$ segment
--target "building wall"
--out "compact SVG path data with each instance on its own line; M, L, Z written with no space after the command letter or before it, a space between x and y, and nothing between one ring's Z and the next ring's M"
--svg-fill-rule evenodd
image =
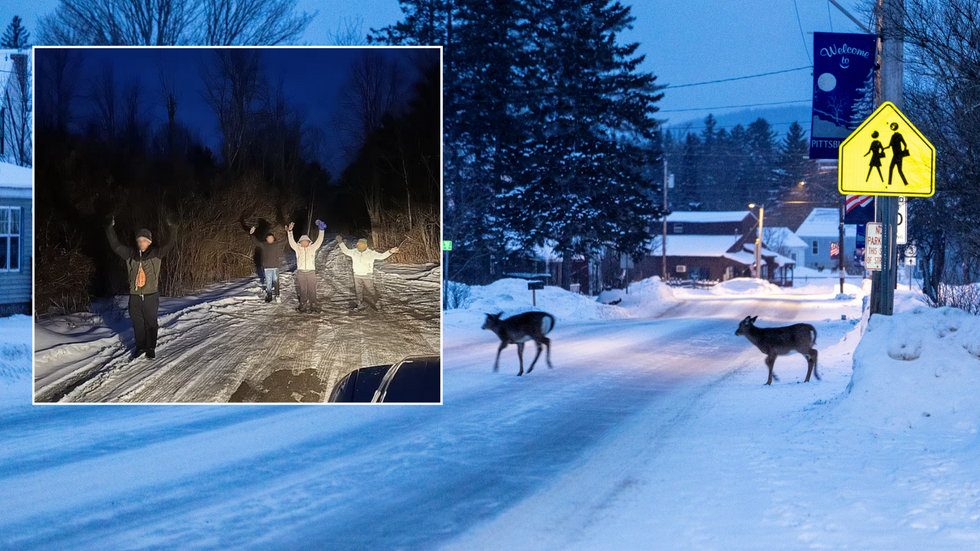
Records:
M32 294L32 278L33 244L32 237L33 233L31 203L31 199L5 198L0 194L0 205L7 206L22 207L21 243L20 248L20 270L16 272L0 272L0 305L25 304L30 305Z
M731 267L731 277L748 277L748 267L724 257L701 257L667 256L667 263L668 279L691 279L695 272L701 280L726 280L727 269ZM636 263L634 281L654 276L662 276L662 256L649 256ZM685 272L677 272L677 265L685 266Z
M831 259L830 254L830 243L839 241L837 237L815 237L800 235L799 237L808 244L806 252L805 266L809 268L814 268L835 269L838 265L837 259ZM845 258L845 267L854 266L853 258L855 247L855 237L853 236L845 236L844 250ZM813 255L812 248L812 244L815 240L818 244L818 252Z

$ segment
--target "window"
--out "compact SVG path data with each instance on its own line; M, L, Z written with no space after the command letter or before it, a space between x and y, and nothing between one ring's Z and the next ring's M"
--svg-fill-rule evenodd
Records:
M675 223L673 227L673 230L675 234L679 234L683 233L683 224L679 223Z
M792 260L796 261L798 260L796 251L790 254L792 255L791 256Z
M813 239L812 244L812 253L815 255L819 254L818 252L819 250L818 241Z
M0 271L20 271L21 217L21 208L0 206Z

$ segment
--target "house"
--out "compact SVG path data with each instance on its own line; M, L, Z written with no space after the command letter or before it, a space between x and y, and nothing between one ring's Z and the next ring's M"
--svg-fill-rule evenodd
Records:
M795 233L806 245L806 251L805 266L814 269L837 269L839 259L831 257L832 244L839 243L840 210L835 208L814 208L799 227ZM852 225L845 225L844 255L845 267L852 266L855 246L856 226Z
M32 298L32 266L31 262L32 246L32 170L5 162L0 162L0 316L16 313L30 314Z
M764 227L763 232L765 245L770 249L783 256L791 258L795 262L797 266L805 266L806 253L809 245L801 239L790 228L784 227Z
M757 219L750 211L728 211L724 212L677 212L669 214L666 220L667 226L666 249L661 248L662 236L654 237L650 255L636 264L636 280L656 275L663 277L663 256L666 252L667 279L722 281L738 277L751 277L755 263L754 248ZM764 261L762 269L763 277L783 285L792 284L792 270L796 263L793 259L780 254L763 246L761 255Z

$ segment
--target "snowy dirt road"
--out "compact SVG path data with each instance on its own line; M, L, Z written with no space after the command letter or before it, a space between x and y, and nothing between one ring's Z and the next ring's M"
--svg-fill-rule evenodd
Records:
M298 313L293 271L284 271L281 280L282 303L267 303L255 277L212 287L198 297L162 300L161 328L156 360L131 360L132 329L121 307L93 317L58 318L38 324L35 379L36 401L91 402L322 402L339 378L356 368L395 362L409 355L440 353L439 268L432 266L384 265L377 274L383 310L348 313L354 299L350 262L331 241L318 255L318 292L322 311L317 314Z
M116 548L369 549L564 549L695 548L706 549L809 548L822 543L861 542L858 529L873 517L876 530L865 542L893 543L920 534L866 489L887 481L876 463L854 466L854 452L841 458L819 448L836 434L814 434L801 422L846 387L853 338L840 342L855 326L839 316L857 317L860 300L836 301L827 296L718 297L694 293L661 318L560 324L553 334L555 370L542 366L518 379L514 347L505 351L500 373L491 373L496 338L470 324L445 327L445 405L372 408L107 408L33 409L5 404L0 430L4 442L0 491L10 515L0 519L0 547L14 549ZM733 333L739 319L749 314L775 322L809 320L818 327L824 381L802 384L806 363L799 355L780 359L775 367L782 381L768 388L761 355ZM853 472L837 485L827 475L850 468ZM778 441L794 431L806 436L791 442ZM794 450L803 442L807 460Z

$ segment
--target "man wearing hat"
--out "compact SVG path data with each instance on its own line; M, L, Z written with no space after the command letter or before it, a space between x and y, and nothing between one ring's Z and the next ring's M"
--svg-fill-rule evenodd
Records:
M253 225L250 230L250 234L254 243L261 250L262 263L266 288L266 303L271 302L274 298L278 303L280 299L278 275L278 270L281 263L281 257L282 247L276 242L274 234L270 232L267 233L264 240L259 239L255 234L256 229Z
M163 259L173 248L176 242L176 225L168 220L167 224L171 232L171 239L167 244L160 246L153 245L153 237L149 229L142 229L137 232L135 250L120 243L114 229L114 217L110 217L106 232L112 250L126 262L130 297L129 304L129 312L134 329L135 345L134 360L145 353L147 358L155 358L155 349L158 335L159 281Z
M354 275L355 291L358 302L355 310L363 309L366 301L374 310L378 310L377 303L378 296L374 280L374 261L388 258L391 254L400 252L397 247L393 248L386 252L380 253L368 247L367 239L358 239L355 250L348 248L339 234L336 239L343 254L351 258Z
M304 312L308 311L313 312L318 310L317 304L315 262L316 254L322 243L326 226L320 219L316 223L320 231L315 242L311 241L310 237L304 234L300 237L298 243L294 238L292 232L295 223L290 223L286 228L290 247L295 251L297 260L296 283L299 295L299 311Z

